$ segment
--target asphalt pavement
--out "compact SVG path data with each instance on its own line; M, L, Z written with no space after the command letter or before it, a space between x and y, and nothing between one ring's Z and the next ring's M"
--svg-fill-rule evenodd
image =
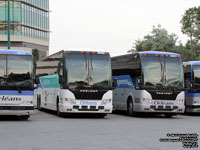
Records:
M111 114L104 118L98 118L94 116L86 115L77 115L70 117L59 118L55 113L47 111L41 111L36 110L34 115L31 116L27 121L12 117L5 117L7 116L0 117L0 150L177 150L188 149L183 147L183 141L168 141L163 142L162 139L180 139L180 134L185 134L190 136L200 134L200 115L191 116L183 115L174 116L173 118L166 118L163 116L149 116L131 117L127 116L123 113ZM199 144L199 140L195 141ZM199 148L193 148L199 150Z

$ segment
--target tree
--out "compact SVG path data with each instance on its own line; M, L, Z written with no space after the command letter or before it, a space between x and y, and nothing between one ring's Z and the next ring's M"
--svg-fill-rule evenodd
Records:
M190 37L190 41L193 41L194 40L199 42L200 38L200 6L198 7L189 8L187 11L186 9L186 11L182 18L181 22L182 24L182 32Z
M161 27L161 25L156 26L158 27L153 26L153 28L150 34L143 37L145 38L141 40L140 39L135 41L133 48L127 52L144 51L164 51L173 52L177 51L177 42L178 38L176 34L173 33L171 34L170 35L166 29Z
M32 53L34 59L34 63L36 63L39 59L39 50L38 49L34 49L33 48Z

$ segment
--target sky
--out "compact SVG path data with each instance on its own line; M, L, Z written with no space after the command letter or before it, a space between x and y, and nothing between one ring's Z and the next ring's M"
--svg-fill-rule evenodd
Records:
M200 6L200 0L58 0L50 0L50 31L51 29L50 38L50 55L61 50L82 50L105 51L110 52L111 56L115 56L125 54L133 47L135 40L141 39L152 31L153 26L157 26L159 24L164 28L168 30L169 34L174 33L178 35L180 41L184 43L189 38L181 33L181 25L180 21L185 11L189 8L197 6Z

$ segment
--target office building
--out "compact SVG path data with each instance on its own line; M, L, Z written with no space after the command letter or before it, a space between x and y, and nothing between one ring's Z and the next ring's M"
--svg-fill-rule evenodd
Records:
M49 0L10 0L10 20L11 42L11 49L27 50L31 52L34 49L38 49L39 51L40 58L47 56L49 52L49 40L50 36L49 21ZM6 0L0 0L0 49L7 49L8 17L8 1Z

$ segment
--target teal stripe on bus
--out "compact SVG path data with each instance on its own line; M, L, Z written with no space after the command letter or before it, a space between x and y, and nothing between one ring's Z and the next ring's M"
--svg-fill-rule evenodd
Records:
M58 74L53 74L55 75L51 75L40 77L40 81L43 88L60 88L59 79L59 78Z

